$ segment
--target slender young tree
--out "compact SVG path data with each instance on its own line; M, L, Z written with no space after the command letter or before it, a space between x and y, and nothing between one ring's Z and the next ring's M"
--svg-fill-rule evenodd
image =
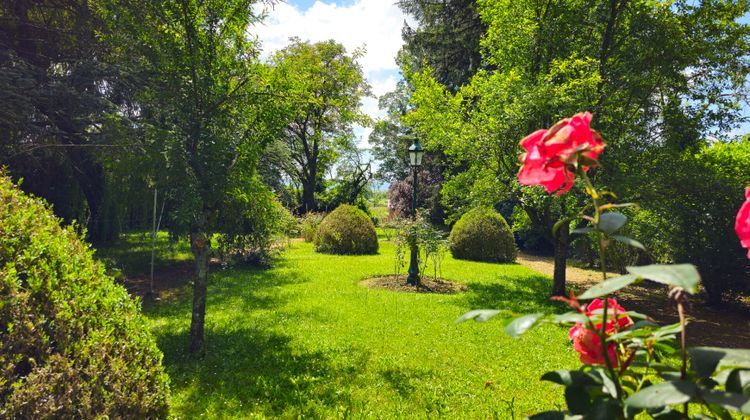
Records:
M268 69L258 61L258 47L248 34L259 17L255 13L252 0L172 0L156 3L112 0L107 18L120 29L110 41L123 45L123 54L139 56L148 70L148 82L140 93L143 123L148 125L145 142L151 158L161 162L166 181L163 187L176 204L171 213L172 225L177 229L188 233L195 262L195 276L189 350L196 352L203 351L209 261L214 233L233 223L225 218L233 216L231 201L236 192L245 190L254 176L258 157L274 133L280 129L279 94L269 90ZM269 199L266 193L256 199Z

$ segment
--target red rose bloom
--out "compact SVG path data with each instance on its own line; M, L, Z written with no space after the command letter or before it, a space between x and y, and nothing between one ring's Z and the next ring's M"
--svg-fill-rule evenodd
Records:
M569 333L569 337L573 342L574 350L579 353L581 362L588 365L606 365L600 337L593 331L586 328L580 322L570 329ZM607 344L608 357L613 367L617 367L619 363L616 352L616 348L614 343Z
M628 327L634 324L633 320L627 315L623 315L627 310L620 306L614 298L608 298L608 307L606 332L610 334ZM594 299L587 305L585 309L588 316L595 314L603 313L604 303L602 299ZM595 329L601 329L601 323L595 325Z
M747 187L745 191L746 200L740 209L736 217L735 230L740 240L742 247L747 248L748 250L748 258L750 258L750 187Z
M582 363L590 365L606 365L601 340L597 333L601 330L601 323L593 325L597 331L591 330L581 323L576 323L569 331L569 337L573 342L574 350L580 354L580 359ZM633 325L633 321L628 315L623 315L626 311L623 307L618 304L616 300L608 297L607 321L605 330L607 334L611 334ZM604 301L600 299L594 299L590 304L583 308L584 314L588 316L602 314L604 306ZM607 345L608 357L613 367L618 366L619 362L617 355L616 346L613 342Z
M592 115L586 112L561 120L548 130L539 130L524 138L520 144L526 151L521 157L523 164L518 175L519 182L524 185L543 185L548 192L566 193L574 184L574 174L570 168L577 166L579 156L582 155L592 160L596 160L602 152L605 145L599 134L590 128ZM589 169L584 166L584 170Z

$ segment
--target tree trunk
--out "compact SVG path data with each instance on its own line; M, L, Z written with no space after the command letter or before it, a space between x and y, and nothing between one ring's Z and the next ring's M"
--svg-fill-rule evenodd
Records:
M567 256L569 244L569 225L565 222L558 230L555 239L555 247L554 270L552 292L552 296L565 296L566 292L566 278Z
M190 353L199 353L203 351L204 347L204 332L208 275L208 261L210 253L210 246L209 235L200 228L190 233L191 247L195 259L196 267L196 274L194 284L192 315L190 331Z
M302 208L303 212L313 212L318 210L317 205L315 198L315 190L316 184L314 179L303 181L303 186Z

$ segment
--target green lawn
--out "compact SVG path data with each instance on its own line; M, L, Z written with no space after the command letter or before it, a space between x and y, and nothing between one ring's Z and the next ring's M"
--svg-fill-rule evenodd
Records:
M473 322L457 325L454 319L472 308L499 308L509 315L533 311L560 311L560 307L546 299L551 281L521 266L463 262L446 257L442 276L468 284L468 291L458 295L427 295L364 289L356 284L362 279L377 274L390 274L393 263L393 246L382 241L379 256L333 256L314 253L310 244L293 242L271 270L229 269L212 273L207 312L207 354L199 361L186 354L190 316L191 295L188 285L174 298L145 307L171 379L173 411L180 419L203 415L214 418L241 417L343 417L404 418L444 416L454 418L502 418L519 417L563 405L562 389L537 380L546 370L577 367L576 359L563 329L546 325L515 341L501 331L504 322L500 318L484 324Z

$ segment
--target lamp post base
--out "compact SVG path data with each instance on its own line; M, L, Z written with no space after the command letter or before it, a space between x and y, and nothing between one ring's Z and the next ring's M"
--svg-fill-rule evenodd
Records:
M419 275L419 268L418 258L419 252L417 246L412 246L410 252L410 263L408 271L407 284L414 286L421 286L421 279Z

